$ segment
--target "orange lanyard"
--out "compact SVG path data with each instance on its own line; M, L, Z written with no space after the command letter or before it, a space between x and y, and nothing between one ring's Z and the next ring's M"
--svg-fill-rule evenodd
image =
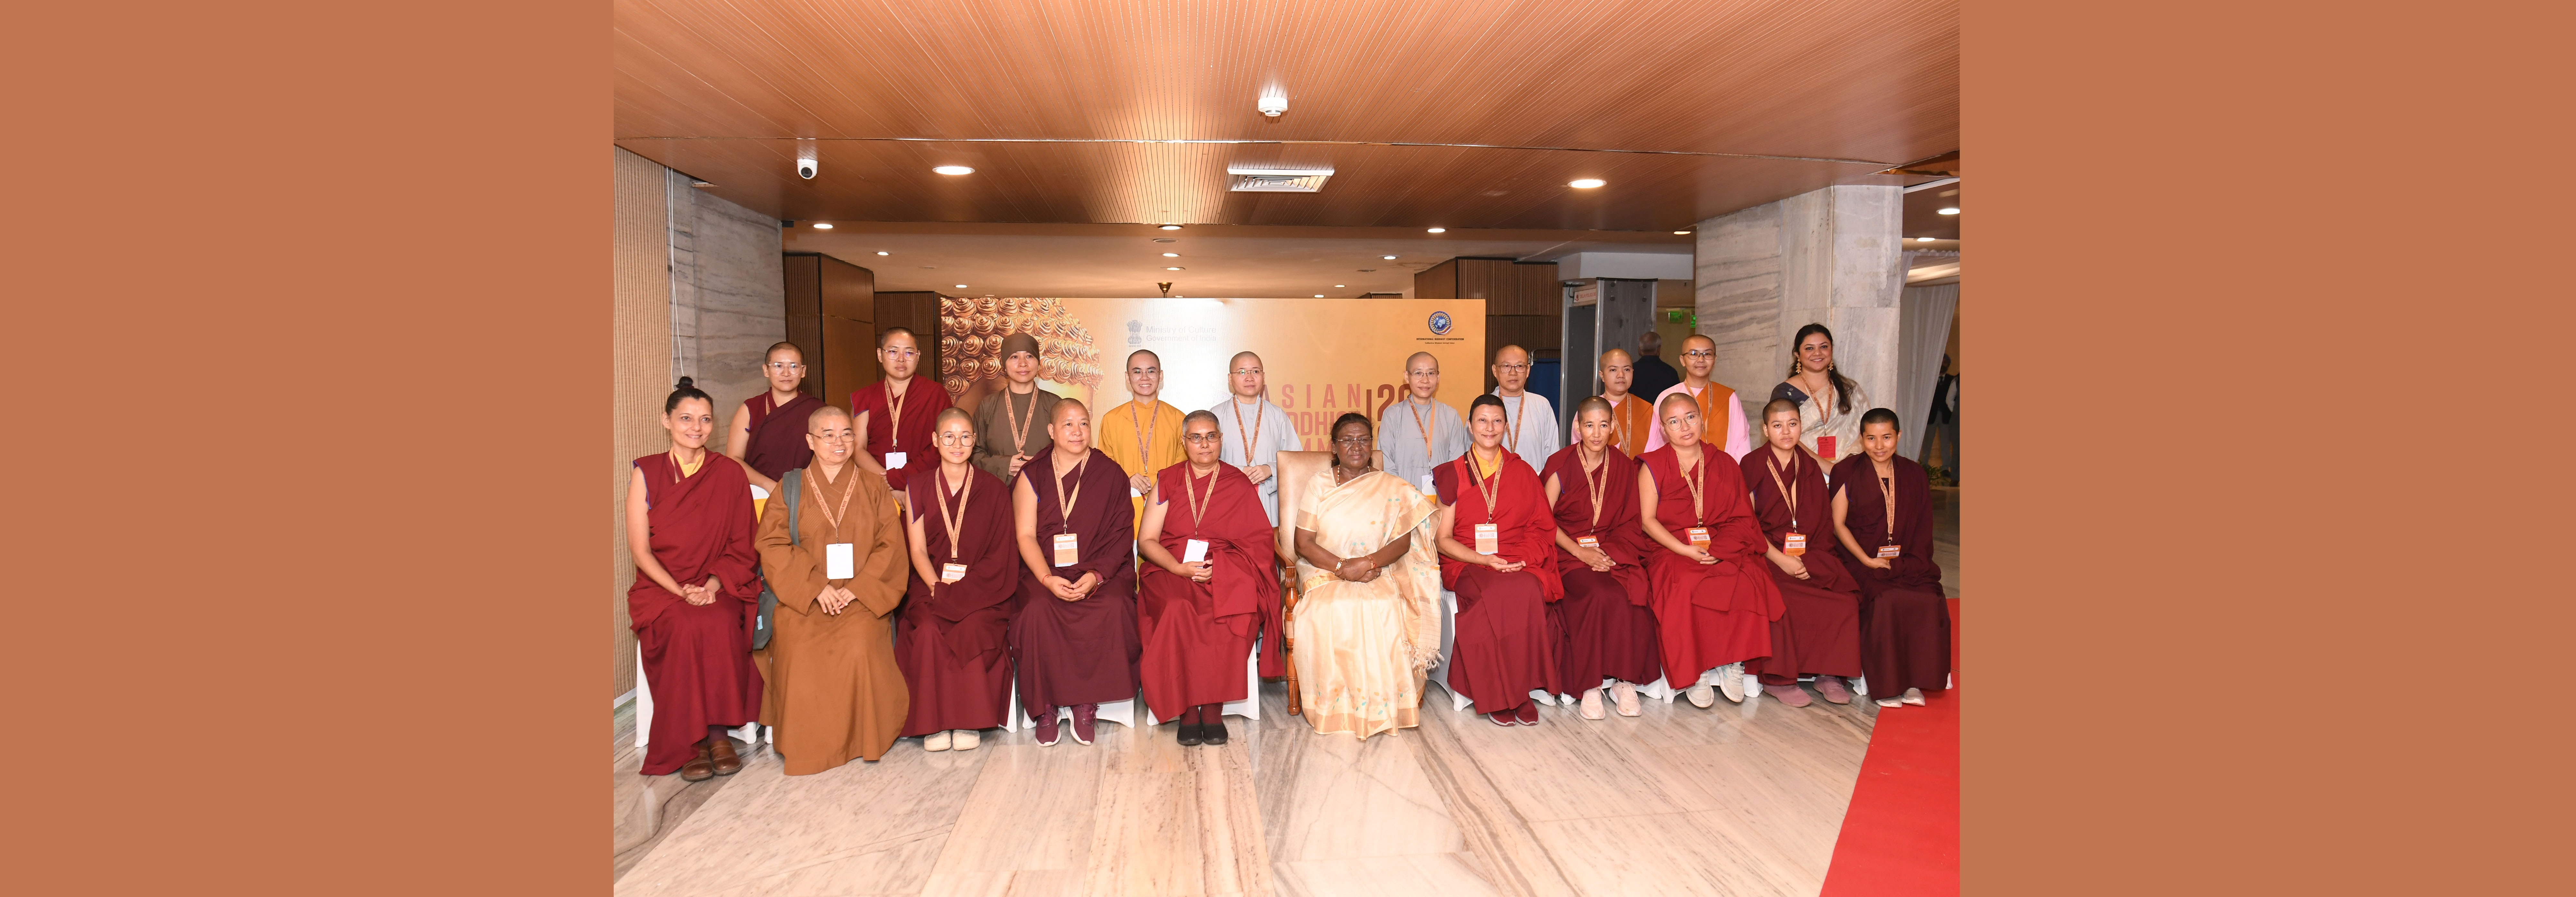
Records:
M1087 467L1088 455L1075 465L1070 472L1075 484L1069 491L1062 487L1061 480L1058 481L1060 496L1060 514L1065 532L1070 533L1071 529L1070 511L1078 500L1078 496L1083 485L1082 474Z
M830 527L829 536L841 536L841 523L848 504L856 492L857 478L850 475L850 468L844 466L844 491L837 510L824 511L829 499L823 494L823 485L819 468L809 471L812 475L806 478L806 484L822 503L818 503L817 510L822 511Z
M941 517L951 543L950 560L954 561L959 557L963 515L971 489L974 475L970 469L958 488L951 494L943 477L936 477L941 494L953 499L954 514L948 506L941 507Z
M1702 457L1692 465L1691 469L1685 473L1686 484L1691 495L1694 512L1694 525L1705 525L1705 516L1703 503L1704 485L1701 475L1706 465L1706 447L1702 446Z
M1511 427L1507 434L1507 448L1517 455L1517 443L1524 417L1520 413L1520 406L1525 406L1527 395L1521 396L1521 402L1519 406L1514 406L1508 416L1511 421Z
M1431 427L1424 422L1421 411L1408 396L1405 401L1417 424L1417 429L1421 434L1425 445L1426 463L1436 463L1436 458L1432 457L1434 452Z
M1006 386L1003 393L1005 400L1005 410L1017 438L1011 447L1014 455L1022 454L1026 443L1026 437L1029 425L1035 422L1036 389L1033 385L1031 396L1031 406L1028 418L1024 421L1019 417L1012 401L1013 395Z
M897 396L890 385L884 387L889 407L888 424L890 434L888 450L900 450L900 421L904 402L908 397L908 385L903 395Z
M1886 520L1886 538L1883 544L1895 544L1893 529L1896 512L1896 498L1891 477L1879 477L1885 502Z
M1595 533L1599 532L1599 523L1604 503L1607 471L1607 451L1605 450L1596 465L1584 467L1584 479L1591 492L1592 513L1588 532Z
M1627 396L1623 395L1619 400L1611 402L1612 420L1614 427L1614 439L1617 445L1625 452L1628 448L1627 436L1628 431L1623 410Z
M1150 449L1152 445L1151 438L1158 426L1161 403L1158 401L1154 407L1152 420L1145 424L1141 430L1137 430L1136 415L1130 405L1131 421L1131 431L1136 432L1138 440L1139 462L1138 472L1152 474L1151 465Z
M1184 470L1185 495L1189 498L1193 519L1192 527L1194 532L1204 531L1204 502L1212 500L1216 477L1216 472L1211 470L1208 480L1209 485L1204 500L1197 490L1194 471Z
M1472 445L1469 452L1460 458L1458 463L1462 476L1476 481L1488 512L1488 523L1498 524L1497 513L1500 474L1504 466L1499 457L1492 475L1488 477L1477 474L1468 462L1476 456ZM1474 467L1482 467L1481 460L1477 459Z
M1254 449L1264 417L1261 404L1264 400L1256 399L1256 411L1253 422L1248 430L1243 422L1239 402L1230 397L1229 408L1238 424L1238 429L1244 449L1244 466L1255 466Z
M1798 532L1797 514L1798 506L1795 488L1782 482L1781 473L1775 456L1765 458L1766 467L1787 504L1791 518L1791 532ZM1795 466L1797 462L1794 454L1790 463L1793 478L1795 478Z

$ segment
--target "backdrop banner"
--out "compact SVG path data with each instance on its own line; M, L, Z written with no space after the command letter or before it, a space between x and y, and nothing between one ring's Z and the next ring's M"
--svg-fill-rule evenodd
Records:
M1026 332L1041 344L1040 385L1054 393L1083 400L1096 414L1131 400L1124 374L1126 357L1139 348L1157 353L1164 373L1161 400L1185 411L1214 408L1227 394L1228 360L1240 350L1260 354L1270 400L1291 415L1308 450L1327 450L1327 429L1340 414L1357 411L1373 420L1402 394L1403 361L1419 350L1439 358L1443 382L1436 398L1462 410L1479 391L1485 376L1485 301L1452 299L948 298L941 307L941 379L961 407L973 408L1004 383L998 353L1004 337Z

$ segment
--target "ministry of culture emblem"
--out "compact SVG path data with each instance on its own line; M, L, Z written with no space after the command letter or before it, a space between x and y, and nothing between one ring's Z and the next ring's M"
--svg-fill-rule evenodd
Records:
M1126 323L1129 334L1127 344L1131 346L1141 346L1143 341L1140 334L1142 325L1140 320L1131 320Z
M1444 311L1434 311L1429 318L1429 328L1434 335L1444 335L1451 329L1453 321L1450 315Z

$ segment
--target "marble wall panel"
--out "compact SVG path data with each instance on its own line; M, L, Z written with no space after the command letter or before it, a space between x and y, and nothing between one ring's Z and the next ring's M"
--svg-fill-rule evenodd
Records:
M668 214L672 328L671 377L689 376L715 400L719 414L729 414L733 407L765 389L758 367L768 346L785 338L785 297L780 232L777 220L690 187L687 177L670 171L665 179Z
M1788 371L1795 332L1808 323L1823 323L1836 334L1836 367L1858 382L1874 404L1893 394L1899 345L1895 309L1902 284L1901 189L1881 186L1837 186L1795 196L1699 223L1695 289L1700 331L1717 342L1719 355L1712 377L1738 391L1749 420Z

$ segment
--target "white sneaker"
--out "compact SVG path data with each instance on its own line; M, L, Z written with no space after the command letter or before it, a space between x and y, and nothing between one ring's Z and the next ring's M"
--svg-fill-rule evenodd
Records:
M1713 687L1704 683L1690 686L1685 692L1686 697L1695 707L1706 708L1713 706L1715 696Z
M1716 685L1731 702L1742 703L1746 696L1745 677L1740 662L1723 667L1716 671L1717 679Z
M952 747L951 732L943 730L924 737L923 742L923 750L930 752L949 751Z
M1918 706L1925 706L1925 700L1919 688L1907 688L1900 699L1903 704Z
M978 732L974 730L954 730L950 733L953 737L953 749L960 751L974 750L980 745L980 737Z

